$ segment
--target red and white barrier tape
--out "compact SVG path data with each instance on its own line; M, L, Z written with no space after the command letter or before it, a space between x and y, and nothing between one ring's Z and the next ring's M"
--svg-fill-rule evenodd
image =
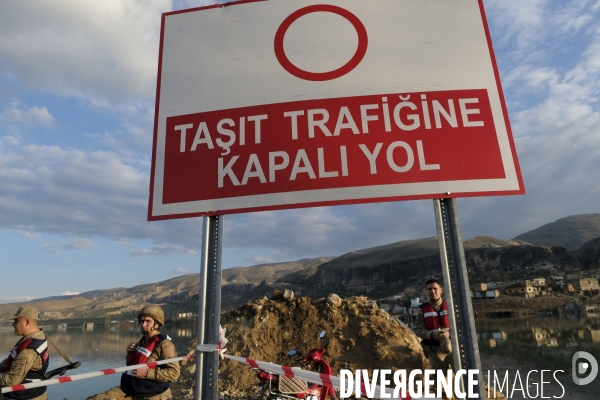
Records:
M309 371L299 368L286 366L245 358L228 355L223 355L223 357L258 368L262 370L273 374L296 378L312 383L314 383L325 386L333 387L340 390L340 377ZM375 386L374 392L374 398L380 398L381 390L381 386ZM364 398L366 391L364 383L361 383L361 391ZM400 398L404 400L411 400L410 396L407 392L407 397ZM393 398L389 389L384 392L391 396L387 398ZM431 400L444 400L446 399L434 398Z
M154 369L159 365L195 358L195 354L186 356L142 364L127 366L111 369L106 369L98 371L69 376L65 376L53 379L45 380L1 388L1 393L5 393L32 388L47 386L71 382L102 376L133 370L143 367ZM197 349L204 352L219 351L219 345L211 344L197 346Z
M221 328L219 334L219 344L208 344L198 345L196 349L202 352L208 352L217 351L222 358L227 358L273 374L296 378L312 383L328 387L333 387L340 390L340 377L309 371L299 368L280 365L252 359L233 356L223 354L227 350L222 348L227 344L228 340L224 338L225 330ZM191 355L148 363L103 370L35 382L7 387L1 388L1 393L5 393L27 389L71 382L128 371L146 367L150 369L155 369L160 365L195 358L195 354ZM374 394L376 398L380 398L381 390L380 386L375 386ZM366 392L365 384L361 382L361 390L364 396ZM412 400L409 395L401 400ZM434 398L433 400L446 400ZM388 390L386 394L391 394Z

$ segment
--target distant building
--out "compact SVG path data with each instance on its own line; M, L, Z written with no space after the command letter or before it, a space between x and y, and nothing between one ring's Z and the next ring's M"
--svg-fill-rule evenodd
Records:
M540 277L538 278L534 278L532 281L533 286L540 287L542 287L546 285L546 280L544 277Z
M197 315L197 313L187 312L178 312L177 314L177 318L180 319L195 319Z
M586 317L591 318L600 318L600 306L594 305L586 305L588 306L584 306L582 311L583 311Z
M530 298L535 297L541 294L541 291L539 287L535 287L531 285L526 285L528 286L517 286L511 287L506 289L506 294L513 295L522 295L526 298Z
M482 291L486 291L488 287L489 286L485 283L479 283L471 285L471 291L475 292Z
M594 295L600 293L600 287L598 281L598 279L594 278L582 278L584 279L579 279L574 282L574 287L583 295Z
M394 315L403 314L407 314L408 312L407 307L402 306L398 305L394 305L390 312L390 314Z
M485 290L475 291L471 292L471 297L474 299L492 299L497 297L500 295L500 291L496 289L492 290Z
M394 302L398 301L402 301L404 298L405 297L401 294L395 294L397 295L393 295L382 299L380 299L387 302L388 301Z

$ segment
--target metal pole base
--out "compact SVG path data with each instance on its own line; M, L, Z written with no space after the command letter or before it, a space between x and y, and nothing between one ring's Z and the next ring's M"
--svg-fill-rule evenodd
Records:
M462 369L473 369L479 371L478 380L478 390L474 390L482 399L486 399L484 386L473 311L471 301L470 290L457 205L455 199L437 199L433 201L440 248L440 254L445 292L445 298L448 306L451 329L451 340L453 348L453 358L455 371Z
M203 241L200 280L197 344L217 344L219 337L221 298L221 289L222 275L221 268L223 241L223 216L204 217L203 230ZM207 353L196 351L196 362L194 400L217 400L218 396L217 377L219 357L215 351Z

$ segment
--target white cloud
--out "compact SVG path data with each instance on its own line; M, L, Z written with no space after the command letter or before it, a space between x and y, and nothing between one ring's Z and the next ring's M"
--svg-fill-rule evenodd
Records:
M66 291L62 293L61 294L61 295L66 296L77 295L81 293L77 292Z
M55 254L59 254L60 252L55 244L46 243L42 245L42 250L48 253Z
M70 241L63 241L55 243L46 243L41 247L44 251L56 254L60 252L60 249L71 250L88 250L98 248L100 247L97 244L93 243L91 239L87 238L75 238Z
M0 73L8 74L23 85L56 94L88 99L93 107L136 107L136 99L146 101L155 95L161 14L175 8L204 6L213 1L183 1L157 0L98 1L56 0L49 2L42 0L30 0L26 2L3 2L0 25Z
M0 137L0 146L5 146L7 147L12 146L16 146L19 144L19 140L17 137L13 136L7 136Z
M155 85L160 14L172 7L169 0L159 0L151 2L140 1L82 2L71 0L57 0L50 2L39 0L24 2L8 2L3 4L3 11L0 15L0 57L6 73L10 73L21 83L53 93L58 93L84 98L121 98L125 95L142 96L152 96Z
M83 250L91 249L100 247L97 244L93 243L91 239L87 238L75 238L71 241L67 242L64 241L59 243L59 246L66 249Z
M192 248L181 245L175 244L162 243L158 244L155 244L152 248L148 249L133 249L129 251L132 256L148 256L169 255L175 253L182 254L193 255L197 254L197 250Z
M31 226L26 226L28 227L18 227L14 229L11 229L10 232L22 238L27 239L38 239L42 236L34 232L35 228Z
M55 119L49 112L45 106L41 107L35 106L28 108L22 108L18 102L14 102L7 108L6 108L0 116L0 123L9 124L35 125L50 126L55 124Z
M29 296L15 296L11 297L0 297L0 303L4 304L9 303L14 303L27 302L33 300L33 297Z
M129 224L139 225L144 219L148 181L148 173L139 171L134 165L125 163L116 153L106 152L88 152L80 150L62 148L58 146L40 146L33 145L9 149L0 147L0 227L21 230L30 229L47 233L54 233L78 236L86 236L97 233L109 237L131 237L131 231L124 235L125 227ZM147 162L131 159L130 164L140 163L147 168Z
M181 275L190 274L188 273L190 272L185 269L180 267L173 271L172 272L172 273L177 275Z

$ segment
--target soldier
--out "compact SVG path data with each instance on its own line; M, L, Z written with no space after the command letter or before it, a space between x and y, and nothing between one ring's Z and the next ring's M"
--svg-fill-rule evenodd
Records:
M7 358L0 365L0 386L4 387L33 382L43 380L49 363L49 353L48 344L45 335L38 326L39 316L38 312L34 307L24 306L19 308L13 317L14 334L22 337L17 343ZM41 387L5 393L0 398L5 399L47 400L46 386Z
M175 348L169 336L159 332L164 323L164 312L158 305L149 305L144 307L138 315L138 320L143 336L139 341L128 344L127 351L126 365L143 364L177 357ZM142 368L124 373L121 378L121 389L135 400L166 400L171 399L170 383L179 377L180 369L178 361L166 364L160 365L155 369Z
M452 362L450 338L450 330L447 306L446 301L442 299L443 289L439 281L432 279L426 283L426 288L429 301L421 305L421 312L416 322L417 322L413 332L422 339L422 346L426 356L429 360L432 369L437 369L446 370L452 367Z

